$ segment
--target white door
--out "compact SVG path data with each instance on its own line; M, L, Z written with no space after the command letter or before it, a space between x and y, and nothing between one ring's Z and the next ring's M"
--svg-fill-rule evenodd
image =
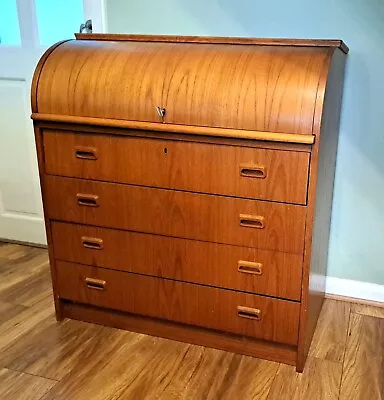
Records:
M104 12L103 0L0 0L0 238L42 244L46 242L33 130L31 118L30 93L31 82L35 66L43 53L50 45L61 40L74 37L73 33L79 31L80 24L92 18L94 32L104 32L103 19Z

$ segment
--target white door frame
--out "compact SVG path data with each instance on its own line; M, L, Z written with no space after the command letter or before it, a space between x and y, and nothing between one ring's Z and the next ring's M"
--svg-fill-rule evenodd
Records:
M84 14L87 19L92 19L92 25L93 33L106 33L107 31L106 5L106 0L83 0Z
M39 43L37 19L36 11L35 0L16 0L19 19L22 23L20 26L21 47L39 47ZM106 0L83 0L84 20L92 19L93 32L102 33L107 32L106 3ZM79 28L81 23L86 21L79 21Z

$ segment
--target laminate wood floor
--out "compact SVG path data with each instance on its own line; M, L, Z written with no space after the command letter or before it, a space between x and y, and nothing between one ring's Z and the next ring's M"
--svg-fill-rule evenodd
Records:
M315 400L319 399L366 400L384 399L384 309L326 299L303 375L296 373L294 367L221 351L72 320L57 323L54 314L47 250L12 244L0 243L0 400L61 399L65 400L160 399L222 399Z

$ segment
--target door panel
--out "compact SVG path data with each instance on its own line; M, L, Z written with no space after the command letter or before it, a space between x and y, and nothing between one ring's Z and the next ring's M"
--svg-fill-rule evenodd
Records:
M1 134L0 159L0 238L39 243L45 243L44 221L42 215L42 209L37 169L37 165L32 126L30 119L29 92L29 80L24 73L19 79L0 77L0 130Z
M40 214L41 203L39 197L33 187L30 183L37 183L35 171L37 166L36 161L35 151L33 151L33 138L30 131L29 111L29 107L26 103L29 88L27 88L24 80L16 81L8 80L0 81L0 108L4 114L0 120L0 129L2 133L2 138L5 142L7 146L0 148L0 177L2 184L3 192L2 201L3 209L10 212L18 213L22 213L35 216Z
M37 243L46 242L37 164L30 104L30 90L33 73L39 59L48 46L62 39L73 38L80 25L91 16L83 12L92 5L92 17L97 15L97 10L102 10L102 0L74 0L49 2L41 0L0 0L0 7L0 199L0 238Z

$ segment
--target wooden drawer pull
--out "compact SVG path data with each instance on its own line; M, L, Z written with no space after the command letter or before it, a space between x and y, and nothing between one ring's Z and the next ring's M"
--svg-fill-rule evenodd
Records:
M97 151L96 149L92 147L76 146L75 148L75 152L76 158L80 159L89 160L97 160L98 158Z
M77 196L77 200L78 204L82 206L97 207L99 206L98 202L99 196L91 194L84 194L78 193Z
M242 273L245 273L257 275L262 275L263 271L262 270L262 264L260 263L245 261L239 260L238 263L238 271Z
M237 309L237 315L240 317L244 318L253 319L259 321L261 320L261 311L260 309L250 308L242 306L238 306Z
M240 225L244 227L249 227L253 228L262 229L265 227L264 222L264 217L260 216L257 216L240 214L239 219L240 217Z
M240 165L240 175L245 177L262 179L266 178L266 172L265 167L261 166L253 165Z
M86 277L85 282L86 286L90 289L101 290L105 290L106 282L106 281L98 279L90 278Z
M82 239L83 247L89 249L101 250L103 247L103 240L98 238L82 236L81 241Z

